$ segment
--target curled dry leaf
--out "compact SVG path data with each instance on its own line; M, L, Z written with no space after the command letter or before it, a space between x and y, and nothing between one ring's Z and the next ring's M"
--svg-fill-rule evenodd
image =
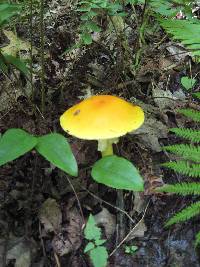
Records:
M39 219L40 221L43 225L46 232L60 232L61 228L62 216L62 212L61 214L60 208L58 204L55 199L49 198L42 204L42 205L39 212Z
M101 226L104 227L105 233L107 238L110 238L114 232L116 228L116 219L114 215L109 212L106 208L103 208L101 212L100 212L94 216L96 223Z
M62 233L59 233L61 234L55 236L52 242L52 245L54 250L58 255L62 256L67 254L71 252L71 251L75 251L81 246L82 238L82 219L77 209L73 208L67 212L67 218L69 222L63 229Z

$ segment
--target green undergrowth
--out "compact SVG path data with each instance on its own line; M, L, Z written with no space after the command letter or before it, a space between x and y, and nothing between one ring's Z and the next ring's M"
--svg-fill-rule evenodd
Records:
M157 190L161 192L174 193L183 196L192 195L196 196L200 195L200 183L198 179L200 178L200 130L196 129L184 128L172 128L171 131L177 136L181 138L186 140L187 143L182 143L164 147L165 150L178 156L178 159L175 161L167 162L161 165L183 175L188 176L195 179L194 181L188 182L183 181L175 184L167 184ZM193 203L175 214L174 216L167 221L166 226L169 226L178 223L184 222L200 214L200 201L196 201L198 202ZM179 112L180 113L192 120L199 126L200 124L200 111L195 110L191 109L180 109ZM200 232L197 232L195 244L200 246ZM194 95L200 100L200 96L198 92Z

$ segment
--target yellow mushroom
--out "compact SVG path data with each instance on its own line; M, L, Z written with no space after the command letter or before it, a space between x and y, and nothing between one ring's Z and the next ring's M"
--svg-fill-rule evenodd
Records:
M118 97L109 95L101 95L88 98L68 109L60 118L60 123L62 128L69 134L81 139L94 140L98 140L98 150L102 152L102 156L111 155L113 154L112 144L118 142L118 137L125 135L127 133L137 129L143 124L144 120L144 113L142 109L138 106L132 104Z

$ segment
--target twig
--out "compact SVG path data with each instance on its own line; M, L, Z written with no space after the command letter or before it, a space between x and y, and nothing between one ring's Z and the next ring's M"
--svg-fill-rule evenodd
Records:
M81 215L83 223L84 225L85 223L85 221L81 205L80 201L73 185L71 181L67 175L65 175L66 178L73 191L77 201Z
M31 44L30 51L30 76L31 92L31 99L33 102L34 97L33 80L33 0L30 0L30 37L31 41L30 46Z
M127 212L123 210L116 206L115 206L108 202L95 195L95 194L89 191L89 190L82 186L82 188L86 191L92 196L98 200L117 210L121 212L127 216L129 220L133 223L135 223L135 222Z
M39 220L39 233L41 245L42 247L43 255L46 259L46 253L44 243L42 236L41 224Z
M109 257L111 257L119 248L127 239L134 231L139 224L141 223L145 216L147 209L149 205L149 202L151 201L149 201L145 209L142 217L138 222L126 236L117 246L110 254Z
M59 259L57 254L54 252L54 255L56 262L57 267L61 267Z

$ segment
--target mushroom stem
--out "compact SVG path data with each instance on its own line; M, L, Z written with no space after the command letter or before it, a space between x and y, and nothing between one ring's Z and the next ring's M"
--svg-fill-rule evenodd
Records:
M106 139L98 140L98 151L100 151L102 155L102 157L106 156L113 155L113 148L112 144L115 143L115 145L118 141L118 138L114 138L112 139Z
M109 143L106 148L105 150L101 151L102 157L106 156L113 155L113 148L112 143Z

